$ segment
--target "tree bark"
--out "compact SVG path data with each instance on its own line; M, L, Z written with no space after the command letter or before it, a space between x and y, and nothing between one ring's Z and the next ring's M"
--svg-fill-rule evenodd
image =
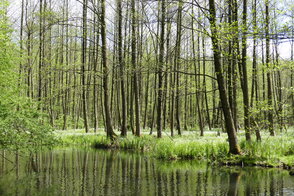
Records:
M180 65L181 46L182 30L182 14L183 4L182 0L179 0L178 5L177 25L177 32L176 45L175 54L176 52L175 59L175 70L179 71ZM177 71L176 76L174 79L176 84L175 109L177 110L175 111L176 119L176 126L178 133L178 135L181 135L181 120L180 116L181 114L180 95L180 75Z
M257 0L254 0L253 3L253 10L252 8L253 16L253 46L252 73L252 82L251 95L251 99L250 108L253 108L254 102L254 96L255 98L256 105L257 107L258 98L258 94L257 75L257 15L256 10L257 12L256 6ZM251 125L255 131L257 141L261 141L261 137L259 129L257 125L257 119L258 117L254 115L253 117L251 113L251 122L250 120Z
M137 42L136 36L137 20L137 14L135 6L135 0L132 0L131 4L132 16L132 58L133 76L134 89L135 103L135 124L136 126L135 131L135 135L139 137L141 133L140 132L140 100L139 96L138 79L137 80L138 73L137 73L139 70L137 66L137 46L136 48Z
M87 61L86 57L87 51L87 12L88 2L89 1L85 0L83 2L83 28L82 47L82 62L81 67L82 75L81 73L82 81L82 96L83 112L84 124L85 132L87 133L89 132L88 117L88 113L87 108L88 110L87 104L86 89L86 81L85 68Z
M244 113L244 124L246 140L249 141L251 140L250 131L251 127L250 126L249 107L250 109L249 100L248 80L247 73L247 34L247 8L247 0L243 0L243 18L242 45L242 70L242 75L241 79L243 95Z
M117 0L118 12L118 58L120 69L120 84L121 96L122 112L121 136L126 136L127 134L127 109L125 92L124 77L124 63L122 49L122 40L123 42L122 33L122 4L121 0Z
M266 6L265 14L265 18L266 16L265 22L266 44L266 67L268 68L267 75L267 86L268 94L267 98L268 106L268 113L269 129L270 135L273 136L275 135L274 129L273 114L273 110L272 91L272 87L270 63L270 43L269 26L269 22L270 24L269 17L269 0L265 0L265 8Z
M108 81L109 69L107 63L107 57L106 38L106 33L105 14L105 0L102 0L101 3L101 29L102 49L101 48L102 55L103 75L103 79L104 99L104 103L105 117L105 121L107 137L113 140L115 139L116 135L113 130L111 116L109 108L109 98Z
M162 108L163 84L163 77L162 73L164 65L164 47L165 29L165 0L161 0L161 27L159 53L159 58L158 77L158 85L157 108L157 137L160 138L162 137L162 124L161 120L162 114Z
M224 75L221 64L220 59L221 59L219 47L219 43L217 34L216 17L215 3L214 0L209 0L209 9L210 15L209 19L210 21L211 37L213 50L214 60L214 65L217 78L218 86L222 108L225 119L225 123L226 129L228 136L230 149L230 153L233 154L240 154L240 148L238 144L235 127L233 121L231 110L229 104L226 90L225 85Z

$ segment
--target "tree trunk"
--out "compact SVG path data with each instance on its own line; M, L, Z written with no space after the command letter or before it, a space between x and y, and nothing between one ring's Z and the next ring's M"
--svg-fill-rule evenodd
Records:
M274 128L273 115L273 111L272 92L272 83L271 78L270 59L270 47L269 22L269 0L265 0L265 5L266 9L265 12L266 16L265 22L266 44L266 67L268 68L267 75L268 98L268 108L269 106L268 112L269 130L271 136L273 136L275 135Z
M136 48L137 42L136 36L137 20L137 14L135 6L135 0L132 0L131 4L132 14L132 57L133 75L134 90L135 102L135 123L136 127L135 130L135 134L136 136L140 136L140 100L139 95L138 80L137 78L139 70L137 66L137 46Z
M250 107L249 102L248 82L247 71L247 62L246 64L247 56L247 10L247 0L243 0L243 18L242 45L242 72L241 83L243 94L244 114L244 124L246 140L249 141L251 140L250 131L250 126L249 107Z
M39 11L40 12L39 15L39 60L38 65L39 63L38 78L38 101L40 102L42 98L42 74L43 60L42 56L43 44L43 0L40 0ZM39 109L41 109L40 105L42 105L39 102Z
M198 123L200 130L200 136L203 136L204 134L203 126L202 115L200 109L200 101L199 96L200 86L198 76L199 78L198 74L196 62L196 58L195 37L193 24L194 22L194 17L192 17L192 49L193 61L195 76L194 80L195 82L195 100L197 108L198 122ZM200 56L199 52L200 48L199 45L200 40L198 38L198 53ZM197 61L199 65L199 70L200 68L200 60L198 55L198 59ZM192 7L192 15L194 15L194 7Z
M175 69L176 71L179 71L180 65L181 47L182 28L182 14L183 4L182 0L179 0L178 5L177 25L177 32L176 45L175 54L176 52L175 59ZM180 97L180 76L179 72L177 72L176 75L177 76L173 79L176 81L176 89L175 106L176 112L175 110L176 120L176 126L178 133L178 135L181 135L181 120L180 116L181 112Z
M86 82L85 67L87 62L86 58L87 50L87 10L88 2L89 1L85 0L83 2L83 28L82 47L82 62L81 67L82 75L81 73L82 79L82 97L83 111L84 123L84 127L87 134L89 132L88 117L87 104L86 89Z
M101 48L102 55L103 75L103 79L104 99L104 103L105 117L105 121L107 137L108 137L112 140L114 140L116 136L116 135L113 130L111 116L109 108L109 100L108 81L108 77L109 71L107 63L107 57L106 38L106 33L105 14L105 0L102 0L101 5L101 29L102 49Z
M252 72L252 82L251 95L251 99L250 108L253 108L254 102L254 96L255 94L255 99L256 105L257 107L258 98L257 71L257 20L256 5L256 1L258 0L254 0L253 5L253 28L254 32L253 33L253 53ZM252 116L250 121L251 125L255 131L257 141L261 141L261 137L260 133L259 128L257 125L257 116Z
M127 134L127 109L125 92L124 77L124 63L122 49L122 26L122 7L121 0L117 0L118 12L118 57L120 68L120 84L121 96L122 112L121 136L126 136Z
M238 144L235 127L233 121L231 110L229 104L226 90L225 86L225 82L224 78L223 71L220 61L221 59L219 47L219 43L217 34L216 17L215 3L214 0L209 0L210 21L211 37L213 50L214 60L214 65L217 78L218 86L223 113L224 113L226 130L228 135L230 149L230 153L233 154L240 154L240 148Z
M100 29L99 27L100 23L99 18L99 14L95 12L95 16L94 21L95 21L94 36L96 36L95 41L95 49L94 54L95 52L94 69L94 76L93 95L93 101L94 121L94 132L96 133L98 129L99 125L98 107L99 103L99 99L98 88L99 88L97 83L98 81L97 77L99 60L99 45L98 45L100 37ZM99 7L99 3L97 3L97 7Z
M160 138L162 137L162 124L161 120L162 114L162 107L163 83L163 75L162 75L164 64L164 47L165 29L165 0L161 0L161 28L159 52L159 58L158 77L158 85L157 108L157 137Z

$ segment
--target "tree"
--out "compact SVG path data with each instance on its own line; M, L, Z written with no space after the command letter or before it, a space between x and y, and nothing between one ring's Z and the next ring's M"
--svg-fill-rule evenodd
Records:
M122 4L121 0L117 0L118 21L118 59L120 67L120 80L121 96L122 112L121 136L126 136L127 134L127 110L126 103L125 88L124 79L125 81L124 74L125 71L124 66L123 52L122 50L123 48L122 43L123 39L122 34Z
M83 28L82 47L82 62L81 66L82 76L81 74L82 80L82 97L83 109L84 125L86 133L90 132L89 131L88 118L88 108L87 104L86 87L86 76L85 69L87 61L86 54L87 56L87 14L88 2L89 1L85 0L83 2Z
M201 111L200 108L200 92L199 94L200 88L200 80L198 75L200 71L200 57L199 59L200 53L200 39L198 35L198 46L199 50L197 52L198 52L198 56L199 72L197 70L196 52L195 42L194 23L194 5L192 8L192 45L193 63L195 75L194 81L195 79L195 89L196 87L195 99L197 107L197 112L200 131L200 135L203 136L204 134L204 128Z
M244 126L245 130L246 140L249 141L251 140L250 131L250 125L249 108L250 110L249 99L248 81L247 70L247 62L246 64L247 58L247 11L247 0L243 0L243 18L242 45L242 51L241 68L240 73L241 71L241 83L243 94L244 115Z
M251 101L250 106L251 110L253 109L254 99L255 97L255 104L257 107L259 98L258 95L258 88L257 77L258 79L257 72L257 29L257 4L256 0L254 0L253 3L253 10L252 8L253 16L253 46L252 73L252 78L251 97ZM258 117L254 115L253 115L251 111L251 120L250 122L255 131L256 135L256 138L259 142L261 139L261 137L259 129L256 125L257 125L257 119L254 119Z
M267 73L267 86L268 92L267 96L268 110L269 131L271 136L274 136L275 134L274 129L273 114L272 91L271 70L270 62L270 43L269 24L270 24L269 17L269 1L267 0L265 0L265 27L266 45L266 67L268 68Z
M176 86L175 104L176 114L175 112L176 118L176 127L178 131L178 135L181 135L181 119L180 117L181 113L181 109L180 102L181 104L180 97L180 75L178 72L180 68L181 53L181 49L182 29L182 17L183 1L181 0L179 0L178 3L177 23L176 41L175 52L175 61L174 59L175 72L176 72L174 80L175 80Z
M162 120L161 122L162 114L162 108L163 84L163 75L162 75L164 64L164 48L165 30L165 0L161 0L161 27L159 53L159 58L158 77L158 89L157 114L157 137L160 138L162 137Z
M135 134L136 136L140 136L140 100L139 95L138 76L138 72L139 70L137 64L137 41L136 37L137 19L137 14L136 9L135 0L133 0L131 1L132 19L132 41L131 45L132 49L132 59L131 61L133 69L133 81L135 104L135 121L136 127Z
M215 4L214 0L209 0L209 13L210 13L209 17L211 33L212 46L214 59L214 66L217 78L219 94L220 94L220 98L222 106L222 110L225 118L225 124L229 142L230 149L230 153L235 154L240 154L240 148L238 144L235 127L233 121L232 115L228 100L225 84L222 66L220 60L220 54L217 28L216 21L216 13Z
M108 137L112 140L114 140L116 136L116 135L113 130L112 123L112 121L109 106L109 96L108 83L108 79L109 71L107 63L107 58L106 37L106 33L105 14L105 0L102 0L101 5L101 17L100 15L101 21L101 32L102 46L101 50L102 54L103 76L103 80L104 100L105 120L105 121L107 137Z

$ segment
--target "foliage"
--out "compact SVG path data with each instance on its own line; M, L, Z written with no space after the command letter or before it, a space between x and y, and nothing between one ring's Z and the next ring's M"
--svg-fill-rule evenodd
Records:
M55 141L52 134L52 130L42 119L42 114L37 109L38 106L30 99L20 96L19 91L21 87L17 78L17 67L16 69L17 60L15 51L17 51L15 45L12 44L10 36L11 32L5 13L6 2L1 1L0 6L0 67L0 132L0 147L17 149L30 147L31 148L42 146L51 145Z
M52 132L52 128L46 123L44 123L42 115L36 109L32 107L33 103L24 99L21 103L10 102L11 105L7 104L1 104L0 127L0 144L2 148L11 148L15 149L24 148L34 148L43 146L52 146L56 141L53 136ZM17 104L18 105L13 107L13 104ZM18 107L18 109L14 108Z

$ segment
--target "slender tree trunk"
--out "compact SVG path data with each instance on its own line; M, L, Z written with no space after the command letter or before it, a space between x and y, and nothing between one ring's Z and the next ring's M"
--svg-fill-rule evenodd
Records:
M23 59L22 61L23 55L23 35L24 19L24 7L25 3L24 0L22 0L21 5L21 16L20 33L20 57L19 72L19 76L18 87L19 89L22 82L22 78L23 66ZM19 91L20 93L22 92L20 91Z
M223 74L223 71L220 60L221 59L219 47L219 43L217 34L216 15L215 4L214 0L209 0L210 21L211 37L213 50L214 60L214 64L215 70L217 77L218 86L222 108L224 115L225 119L225 123L228 136L230 149L230 153L235 154L240 154L240 148L238 144L235 127L233 121L231 110L230 108L226 90L225 86L225 82Z
M211 129L211 122L209 109L208 98L206 84L206 77L203 77L203 85L205 101L206 113L207 117L207 121L209 129L210 131ZM205 40L205 36L203 33L202 38L202 42L203 62L202 61L203 65L203 73L205 76L206 72L206 53L205 46L206 48Z
M248 86L247 67L247 61L246 63L247 57L247 28L247 0L243 0L243 18L242 45L242 75L241 79L243 94L244 114L244 120L245 132L246 140L249 141L251 140L250 131L250 126L249 107L250 107L249 102L249 93Z
M257 0L254 0L253 5L253 10L252 8L253 16L253 31L254 29L253 36L253 53L252 72L252 78L251 99L250 108L253 108L254 102L254 93L255 95L255 101L257 106L258 98L258 94L257 75L257 15L256 10L257 12L256 6ZM257 125L257 116L252 116L250 121L252 126L255 131L257 141L261 141L261 137L260 133L259 128Z
M198 123L200 130L200 136L203 136L204 134L203 126L202 115L200 109L200 101L199 97L200 86L198 76L199 78L198 74L196 62L196 54L195 40L194 27L193 25L194 21L194 17L192 17L192 49L193 61L195 76L195 80L194 78L195 84L195 90L196 88L195 95L195 100L197 108ZM192 15L194 15L194 7L192 7ZM200 65L200 60L198 55L198 59L197 61L199 65ZM198 45L200 44L199 41L200 42L198 38ZM199 48L198 53L200 56L199 52L200 48ZM199 67L200 70L200 66Z
M99 88L97 83L98 81L97 77L99 60L99 47L100 31L99 24L100 26L99 15L98 13L95 13L95 24L94 32L96 33L95 46L95 50L94 52L96 56L95 55L94 66L94 78L93 95L94 119L94 132L96 133L98 129L99 125L99 121L98 110L99 101L98 96L99 98L98 89ZM97 8L99 8L99 0L98 0L96 4L97 4Z
M150 77L150 72L148 69L146 82L145 95L145 105L144 109L145 109L144 113L144 117L143 128L144 129L146 128L147 120L148 105L149 99L148 100L149 96L149 93L148 95L149 91L149 85L150 81L149 83Z
M158 77L158 85L157 108L157 137L160 138L162 137L162 124L161 120L162 114L162 107L163 83L163 75L162 75L164 64L164 47L165 29L165 0L161 0L161 28L160 39L159 58Z
M177 25L177 32L176 47L175 64L176 70L179 71L180 67L181 46L182 30L182 14L183 4L182 0L179 0L178 5ZM176 126L178 133L178 135L181 135L181 120L180 116L181 112L180 89L180 76L179 72L177 72L176 75L176 77L174 78L176 82L176 91L175 104L176 114L175 112L176 118Z
M282 97L283 99L282 84L281 75L281 71L279 68L280 67L279 56L278 46L279 42L277 24L278 22L276 21L274 22L275 24L274 28L275 32L275 44L274 48L275 52L275 59L274 63L276 68L277 66L276 77L276 91L277 101L274 102L277 103L277 113L279 124L280 131L282 131L284 126L285 126L283 120L283 102ZM277 15L276 10L275 8L274 15L274 17L277 21Z
M137 21L137 14L135 6L135 0L132 0L132 6L131 4L132 14L132 57L133 75L134 90L135 102L135 122L136 126L135 133L136 136L140 136L140 100L139 95L138 80L137 76L138 76L139 69L137 66L137 51L136 47L137 43L136 35Z
M42 74L43 60L42 56L43 42L43 9L43 0L40 0L39 10L40 14L39 19L39 61L38 80L38 101L41 101L42 97ZM40 104L39 102L39 109L41 109Z
M164 115L163 119L164 119L163 129L166 129L166 124L168 120L168 113L170 113L171 98L172 92L171 85L172 77L172 73L170 73L166 70L172 70L172 64L170 61L171 58L170 57L171 55L169 54L170 50L169 51L170 45L171 26L170 18L166 18L167 21L165 26L166 26L167 35L166 38L166 59L165 64L166 62L166 66L165 71L166 69L165 78L165 99L164 103L165 105L164 112L163 116ZM167 102L168 100L168 104L167 106Z
M77 89L77 75L75 71L73 74L73 82L74 88L72 98L72 121L74 125L74 129L78 128L77 127L76 118L77 118L76 114L76 110L78 103L75 103L78 101L76 101L78 96ZM74 50L77 51L77 47L78 43L77 38L78 31L76 27L75 33ZM74 53L74 61L76 62L78 58L78 57L77 53ZM74 62L73 67L74 71L76 69L76 65ZM77 27L77 24L76 25Z
M239 33L238 14L238 5L237 0L232 0L232 24L233 30L232 35L233 33L232 50L232 60L231 65L232 83L232 87L231 110L235 127L236 131L238 131L238 117L237 112L238 114L237 107L238 109L237 102L237 65L241 63L239 63L241 54L240 55L239 46L239 38L238 31Z
M118 12L118 57L120 68L120 86L121 94L122 112L121 136L126 136L127 134L127 112L125 90L124 79L125 81L124 74L124 63L122 49L122 40L123 42L122 33L122 4L121 0L117 0Z
M184 95L184 129L185 131L189 128L187 126L188 114L188 77L186 74L184 78L185 82ZM185 65L185 72L188 72L187 67L189 66Z
M271 136L273 136L275 135L274 128L273 115L273 111L272 92L272 87L270 63L270 43L269 26L269 22L270 24L269 17L269 0L265 0L265 8L266 6L265 14L265 18L266 16L265 22L266 44L266 66L268 69L267 74L267 78L268 96L267 98L269 110L268 111L269 131Z
M88 113L87 108L88 110L87 104L86 89L86 78L85 69L87 61L86 57L87 51L87 12L88 2L89 1L85 0L83 2L83 28L82 47L82 62L81 67L82 75L82 97L83 111L84 123L84 127L87 134L89 132L88 117Z
M197 88L196 95L196 101L198 114L199 122L200 132L200 136L204 136L204 125L205 127L204 119L202 114L202 110L201 105L202 95L201 90L203 90L203 88L201 85L201 83L200 76L195 76L195 80L197 80L196 90ZM201 71L201 61L200 56L201 58L200 51L200 32L198 32L197 35L197 57L198 71L196 71L196 64L195 67L195 73L199 74L200 75ZM198 14L200 17L200 11L198 8ZM199 30L201 26L202 25L198 25Z
M28 1L26 1L26 20L27 32L27 39L26 43L27 47L27 57L28 55L27 62L27 97L29 97L33 98L34 95L33 90L34 86L33 88L32 69L32 52L33 48L32 41L32 28L31 30L32 23L28 18Z
M65 88L63 91L63 125L62 129L65 130L67 129L67 119L68 101L68 91L69 87L68 80L68 72L65 72L65 80L66 80L65 84ZM69 37L68 24L66 24L65 29L65 34L66 32L65 39L65 55L66 61L65 59L66 64L65 65L65 69L68 70L69 68L69 58L68 54L69 50L68 45L69 45L68 41ZM68 21L68 0L66 0L64 1L63 16L63 20ZM64 13L65 12L67 13Z
M102 49L101 48L102 55L103 75L103 79L104 99L104 103L105 117L105 121L107 137L108 137L112 140L114 140L116 136L116 135L113 130L111 116L109 108L109 101L108 81L109 69L107 63L107 57L106 38L106 33L105 14L105 0L102 0L101 3L101 29Z

